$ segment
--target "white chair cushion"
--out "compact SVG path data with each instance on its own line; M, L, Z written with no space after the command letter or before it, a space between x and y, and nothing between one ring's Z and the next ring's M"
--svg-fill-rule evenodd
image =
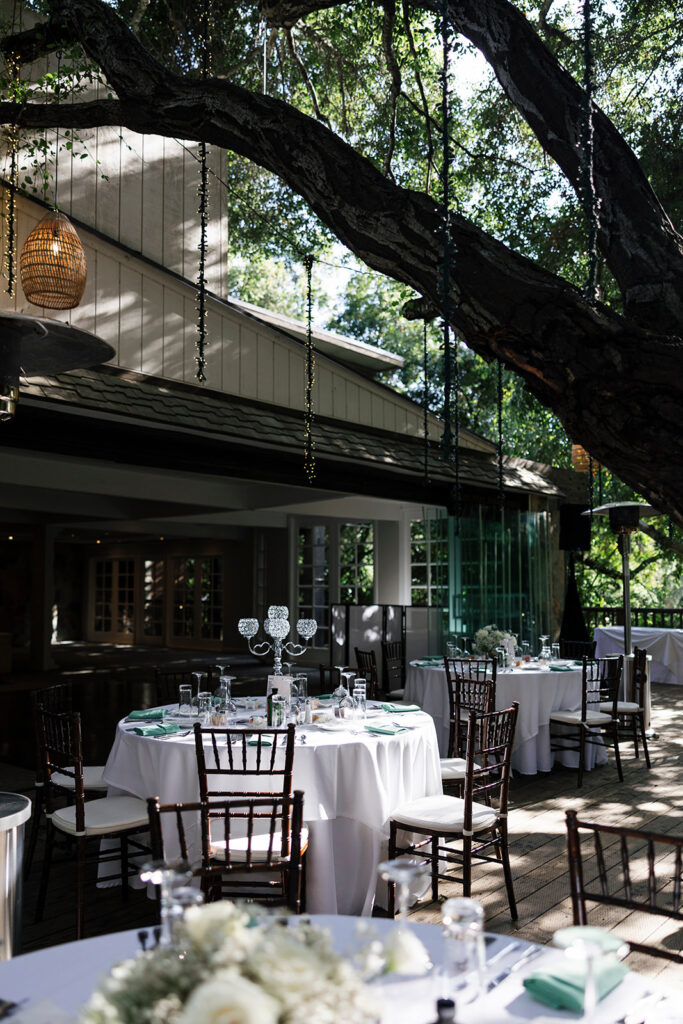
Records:
M566 724L578 724L582 721L580 709L575 711L554 711L550 716L550 721ZM612 715L594 711L588 711L586 720L588 723L601 724L612 721L611 716Z
M466 760L463 758L441 758L440 763L442 780L456 781L465 779L466 769ZM480 767L476 762L473 766L477 769Z
M421 798L399 807L391 814L391 819L406 829L413 827L428 830L432 828L439 832L461 832L464 824L464 802L461 798L445 795L438 795ZM473 832L492 827L498 821L498 814L494 808L474 802L472 808Z
M99 790L106 792L108 788L102 777L104 766L99 765L83 766L84 790ZM74 779L59 772L53 772L51 776L51 780L54 784L66 789L74 790ZM74 770L71 766L68 770Z
M149 821L146 802L137 798L125 796L116 796L85 802L85 835L90 836L122 831L148 825ZM75 818L76 806L70 806L54 812L51 818L53 825L62 831L73 835L77 834Z
M251 846L251 858L254 863L266 862L271 841L269 831L261 835L252 835ZM247 861L247 837L231 838L229 843L232 861ZM210 842L210 855L215 858L225 860L225 840L218 840ZM272 842L272 860L276 861L280 859L280 853L282 845L282 830L276 830L273 835ZM309 836L307 826L302 826L300 840L300 844L302 852L307 848Z
M640 706L637 702L619 701L617 703L617 714L623 714L637 712L641 710ZM612 706L611 703L600 704L601 710L610 711Z

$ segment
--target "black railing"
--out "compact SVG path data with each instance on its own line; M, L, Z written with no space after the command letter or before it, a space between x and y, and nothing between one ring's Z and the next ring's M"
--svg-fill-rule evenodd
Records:
M683 629L683 609L643 608L631 608L631 625L646 627ZM585 607L583 611L585 621L589 631L598 626L623 625L624 621L623 607Z

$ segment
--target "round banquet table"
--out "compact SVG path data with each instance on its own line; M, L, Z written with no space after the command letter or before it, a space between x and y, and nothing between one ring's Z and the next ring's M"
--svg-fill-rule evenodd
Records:
M310 845L307 854L306 900L308 912L369 914L372 910L377 884L377 865L385 853L390 815L400 803L442 792L437 738L432 718L423 712L405 713L367 720L376 726L395 721L405 728L395 735L379 735L362 731L362 723L350 723L358 731L328 732L317 726L298 726L293 769L293 788L304 791L304 819L309 829ZM135 723L120 721L115 738L103 775L111 790L143 798L158 796L162 803L196 801L199 797L197 768L193 733L153 738L139 736L131 731ZM247 785L243 779L235 779L235 790ZM195 854L199 860L199 838L197 834Z
M683 685L683 629L656 627L631 627L632 645L646 650L651 659L650 668L650 681ZM596 657L604 657L610 654L624 654L624 626L610 626L594 628L594 638L596 642Z
M30 1013L43 1024L76 1024L77 1011L88 999L99 979L118 962L139 952L136 929L47 948L0 964L0 990L4 999L17 1002L29 1001L11 1020L23 1024L22 1018ZM424 978L386 976L371 984L382 1006L381 1024L428 1024L435 1019L435 999L451 994L438 970L444 959L444 941L441 926L417 923L410 926L426 947L437 970ZM528 997L522 985L524 975L564 957L562 952L549 948L518 972L514 972L484 996L469 1005L456 1004L458 1024L510 1024L541 1019L545 1022L577 1020L576 1015L547 1008ZM681 991L630 972L612 992L601 1001L593 1024L611 1024L628 1011L638 1007L638 1001L653 991L665 1001L658 1004L651 1019L675 1021ZM502 935L487 935L487 978L494 977L513 964L530 944ZM312 918L313 923L331 931L335 950L343 955L367 941L367 935L359 940L357 933L358 918L320 914ZM373 919L372 927L382 939L395 926L392 920Z
M549 721L551 712L558 710L576 710L581 708L582 669L577 668L569 671L556 671L537 669L516 669L498 673L496 683L496 708L500 710L510 706L515 699L520 703L512 759L512 768L522 774L534 774L552 770L554 759L568 767L576 768L578 764L578 751L551 752ZM405 702L417 704L434 719L441 755L446 756L448 747L450 724L450 711L446 673L443 665L426 665L411 661L407 674ZM607 755L603 746L588 743L586 754L586 768L590 770L596 764L606 763Z

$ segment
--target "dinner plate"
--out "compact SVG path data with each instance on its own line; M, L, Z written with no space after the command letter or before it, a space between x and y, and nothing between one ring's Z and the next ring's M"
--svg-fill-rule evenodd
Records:
M334 719L329 721L321 721L314 723L320 728L327 731L347 731L351 728L352 724L351 722L347 722L343 720Z

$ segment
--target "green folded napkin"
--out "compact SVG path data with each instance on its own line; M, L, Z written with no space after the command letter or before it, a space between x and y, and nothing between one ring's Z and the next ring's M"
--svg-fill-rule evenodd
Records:
M443 667L443 659L437 660L421 660L414 663L419 667Z
M375 726L366 724L364 727L367 732L390 735L395 735L405 730L401 727L389 726Z
M157 709L134 710L129 713L126 720L129 721L158 721L164 718L168 710L164 708L155 708Z
M574 666L564 665L549 665L550 671L558 672L562 672L575 671Z
M323 694L319 695L318 700L331 700L335 699L333 694L329 693L331 694Z
M538 970L525 977L523 984L530 997L556 1010L568 1010L578 1013L583 1013L586 970L585 965L562 959L553 970ZM598 998L602 999L617 986L628 972L627 968L612 955L607 955L603 961L595 964L594 969Z
M583 660L581 659L574 659L572 663L573 665L581 667L583 666Z
M411 712L420 711L421 709L418 705L412 704L412 705L396 703L382 703L381 706L382 710L391 714L405 712Z
M252 746L258 746L260 741L261 746L272 746L273 742L271 738L267 737L262 737L261 739L255 738L250 739L247 741L247 745Z
M180 730L176 723L158 723L138 726L130 731L140 736L148 737L152 737L177 734Z

